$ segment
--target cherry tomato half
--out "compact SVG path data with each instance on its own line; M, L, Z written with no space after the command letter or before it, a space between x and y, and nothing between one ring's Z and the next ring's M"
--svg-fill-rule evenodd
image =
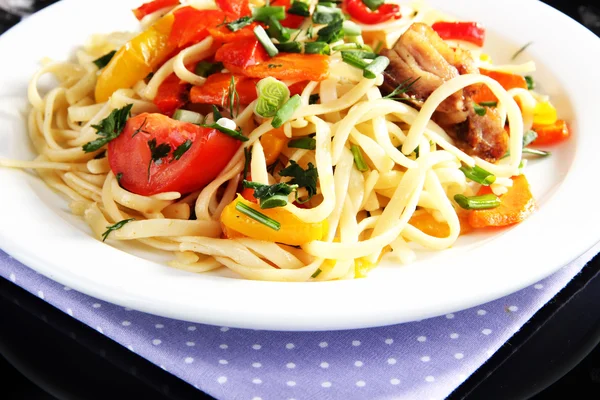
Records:
M161 114L151 114L145 113L129 119L121 135L108 144L108 159L113 173L119 177L121 186L134 193L147 196L167 192L189 193L201 189L213 180L223 170L240 146L241 142L214 129L205 128L189 123L177 121Z

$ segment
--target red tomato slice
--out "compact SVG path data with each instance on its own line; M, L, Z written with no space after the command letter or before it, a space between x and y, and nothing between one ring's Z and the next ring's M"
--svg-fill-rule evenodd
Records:
M273 5L280 6L284 6L286 11L286 18L280 22L283 26L288 28L297 29L303 24L306 18L302 16L287 13L292 4L292 0L280 0L276 2L274 0Z
M201 189L213 180L224 168L240 146L241 142L213 129L203 128L193 124L177 121L161 114L151 114L145 113L129 119L121 135L108 144L108 159L112 170L115 175L121 174L120 183L122 187L134 193L146 196L167 192L189 193ZM170 150L164 158L153 161L150 145L154 140L155 146L170 145ZM192 142L188 150L176 161L173 152L188 140Z
M180 3L179 0L155 0L144 4L136 9L132 10L135 16L138 20L142 20L146 16L163 8L177 5Z

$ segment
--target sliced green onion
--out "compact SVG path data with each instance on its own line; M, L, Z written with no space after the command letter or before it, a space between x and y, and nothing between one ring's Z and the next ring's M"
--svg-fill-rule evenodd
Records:
M373 11L376 11L383 3L384 5L385 0L362 0L362 1L367 7Z
M287 102L290 97L290 92L288 87L283 82L271 77L267 77L258 82L257 87L258 99L255 108L255 113L266 118L275 116L280 108Z
M203 124L204 117L202 114L188 110L178 109L174 113L172 118L179 121L186 122L194 124Z
M310 137L302 137L304 138L294 139L289 141L287 146L289 147L287 148L294 148L310 150L315 150L316 148L316 141L314 138Z
M491 101L489 102L480 102L479 105L485 107L497 107L498 102L496 101Z
M351 151L354 157L354 161L356 166L359 171L364 172L369 171L369 168L364 159L362 153L361 149L356 145L352 145L351 147Z
M532 76L525 76L526 83L527 85L527 89L530 90L534 90L535 88L535 82Z
M379 74L383 73L388 66L390 61L387 57L383 56L378 56L374 61L366 66L363 73L363 77L370 79L375 79Z
M343 22L343 26L344 34L347 36L360 36L362 33L360 26L353 22L349 20L347 20Z
M220 62L215 63L211 63L206 61L202 61L197 64L195 70L195 74L205 78L213 74L220 72L225 66Z
M329 24L334 21L343 21L343 16L341 8L327 7L320 4L315 8L312 18L313 22L317 24Z
M307 42L306 44L305 42L305 47L304 52L307 54L311 54L330 55L330 48L329 44L322 42Z
M464 165L460 169L468 179L483 185L488 186L492 184L496 181L496 176L489 172L478 166L471 167Z
M378 55L372 52L361 50L346 50L346 52L352 52L353 54L361 59L370 59L375 60L378 56Z
M306 2L296 0L292 3L291 7L287 10L288 13L305 17L309 17L310 15L309 6Z
M98 67L98 69L102 69L107 66L112 59L116 53L116 50L108 53L103 56L102 56L92 62Z
M312 105L318 103L320 100L320 96L317 92L317 94L311 94L309 98L309 105Z
M292 42L281 43L275 44L275 46L280 52L289 53L301 53L302 51L302 43L294 41L290 41Z
M286 122L291 119L296 110L301 106L301 99L300 95L294 95L278 110L272 122L272 126L275 128L279 128Z
M317 278L322 272L322 271L319 267L311 277L312 278Z
M369 46L364 44L354 43L348 43L344 44L338 45L332 48L332 50L336 51L355 50L364 50L369 52L373 52L372 48Z
M363 70L369 65L364 60L355 54L357 52L351 51L343 51L341 52L342 56L342 60L348 64L357 68Z
M281 224L275 220L255 210L247 205L243 203L238 201L236 204L236 210L243 214L260 223L274 230L279 231L281 227Z
M230 31L235 32L253 23L254 19L253 18L248 16L244 16L230 23L226 24L226 25Z
M276 56L279 52L267 34L263 27L259 25L254 28L254 33L256 37L265 49L269 56L272 57Z
M523 145L523 147L527 147L528 146L537 139L538 135L534 130L528 130L528 131L524 133L522 141Z
M280 22L276 19L272 17L269 17L268 22L268 27L267 32L269 36L276 39L280 42L287 42L291 38L290 30L287 28L282 26Z
M480 116L484 116L486 113L486 108L481 106L480 105L475 103L473 107L476 114Z
M540 150L528 148L524 148L522 152L525 154L532 155L540 157L547 157L551 155L551 152Z
M258 7L253 10L253 16L254 20L265 22L268 22L269 17L272 17L278 20L282 20L285 19L285 6L266 6L264 7Z
M339 40L343 37L343 23L341 19L337 19L318 31L317 37L317 41L329 43L335 42Z
M480 196L476 196L468 197L461 194L454 195L455 202L462 208L466 210L477 210L492 209L498 207L501 203L501 199L495 195L491 194Z

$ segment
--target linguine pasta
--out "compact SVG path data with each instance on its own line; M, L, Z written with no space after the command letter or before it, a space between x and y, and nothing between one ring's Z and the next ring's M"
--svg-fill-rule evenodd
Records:
M131 104L131 115L160 112L154 102L161 85L173 74L193 86L203 86L208 79L195 73L187 66L213 57L218 47L211 35L177 53L156 68L151 77L115 91L106 102L97 102L94 93L100 73L93 61L113 50L117 50L134 36L116 33L93 36L76 54L73 62L48 62L32 77L27 94L32 107L28 117L29 136L38 155L33 161L0 160L2 166L35 170L48 186L67 197L73 213L83 218L99 241L135 241L173 255L170 267L201 273L225 267L248 279L275 281L324 281L365 276L385 254L400 263L414 262L417 246L437 252L452 247L464 229L466 213L453 199L455 195L474 196L480 188L460 171L462 166L483 168L497 178L490 190L499 195L506 194L522 170L523 136L534 124L534 109L539 102L528 89L506 89L493 78L479 74L462 74L443 83L420 105L388 98L382 88L385 76L379 72L374 79L365 78L360 70L344 62L340 51L329 54L329 74L325 80L307 82L300 95L300 105L282 127L286 139L314 138L314 149L283 147L276 166L267 165L265 145L260 139L273 130L272 119L255 115L256 101L239 108L239 114L228 116L247 138L219 174L208 184L191 193L165 192L152 195L139 195L122 187L105 154L106 148L87 153L82 146L98 138L96 126L115 110ZM322 237L295 244L229 233L222 219L225 211L238 198L245 168L255 183L267 185L290 182L290 178L278 173L293 162L305 169L312 163L318 174L316 193L305 205L294 201L295 193L278 212L293 216L300 224L324 224ZM495 163L469 154L434 119L434 113L446 99L466 88L481 84L487 86L498 100L497 111L509 129L509 156ZM360 24L365 40L375 49L379 43L390 48L413 22L435 22L440 14L419 2L407 6L402 18L379 24ZM478 65L487 69L515 73L531 72L536 65L496 66L480 61L479 50L472 49ZM143 30L187 4L155 10L141 21ZM46 73L54 75L60 84L46 93L40 92L39 82ZM441 228L442 234L433 234L414 222L424 216ZM309 17L299 30L298 41L310 41L306 31L312 24ZM217 9L214 1L188 2L198 9ZM358 170L354 150L362 154L368 169ZM307 188L298 188L298 198L307 198ZM314 104L310 97L318 93L320 101ZM344 45L344 38L329 46ZM209 114L206 123L216 123ZM263 5L257 0L251 7ZM289 86L297 82L283 82Z

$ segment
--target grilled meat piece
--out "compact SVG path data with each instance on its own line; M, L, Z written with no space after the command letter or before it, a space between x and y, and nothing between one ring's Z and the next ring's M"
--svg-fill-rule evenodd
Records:
M385 80L383 89L390 92L404 82L419 78L410 88L405 95L418 106L423 104L431 94L445 82L463 74L479 74L479 70L475 67L473 59L468 51L460 49L453 49L428 25L416 22L402 35L393 49L381 51L390 59L390 64L384 74ZM456 140L459 147L468 153L493 162L504 154L508 147L508 138L500 118L494 110L488 109L485 116L478 116L474 111L474 102L470 99L478 89L474 86L458 91L442 102L432 118Z

